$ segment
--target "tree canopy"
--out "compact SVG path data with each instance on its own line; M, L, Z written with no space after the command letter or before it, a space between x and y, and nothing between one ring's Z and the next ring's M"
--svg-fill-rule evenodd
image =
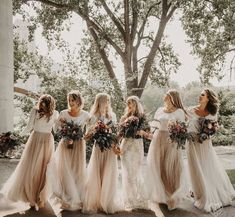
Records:
M164 86L169 84L169 77L171 73L177 72L180 62L171 45L166 42L164 33L167 25L178 10L181 20L189 41L193 48L193 53L200 57L201 63L198 68L201 75L202 82L208 83L210 79L215 76L219 78L224 74L223 68L225 63L226 55L230 52L234 54L234 19L234 7L231 0L218 0L214 1L206 0L195 0L191 1L181 0L149 0L145 1L141 0L125 0L121 1L101 0L81 0L77 1L73 0L13 0L15 14L21 14L30 24L29 29L32 34L40 24L43 28L42 34L48 41L48 43L51 47L56 46L64 50L66 49L66 44L61 37L61 31L71 28L71 18L76 15L80 16L86 24L87 28L83 42L84 50L79 51L80 57L86 65L88 64L91 73L100 72L110 80L113 89L120 93L125 92L124 96L133 94L139 96L141 96L148 80L158 84ZM120 81L119 77L112 60L112 56L120 59L123 65L124 76L124 86ZM233 70L233 61L234 57L232 57L230 71ZM155 28L151 28L150 23L155 23Z

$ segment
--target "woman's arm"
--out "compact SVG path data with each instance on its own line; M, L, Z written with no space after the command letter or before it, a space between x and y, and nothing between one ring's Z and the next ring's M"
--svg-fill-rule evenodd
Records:
M37 111L37 109L35 108L33 108L30 113L29 118L29 120L26 127L25 128L21 133L21 135L25 135L29 133L33 130L35 122Z

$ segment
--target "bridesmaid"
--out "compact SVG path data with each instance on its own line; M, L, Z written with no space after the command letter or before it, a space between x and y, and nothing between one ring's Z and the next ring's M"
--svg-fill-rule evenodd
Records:
M185 181L184 172L183 162L181 150L177 149L177 144L170 142L168 127L169 121L180 121L185 122L186 116L186 112L184 108L178 91L174 90L169 90L165 95L163 99L164 101L164 107L160 107L156 112L154 118L156 120L158 120L158 129L154 133L153 138L151 142L147 158L147 174L150 197L150 202L155 204L162 203L167 204L169 210L173 209L177 207L180 201L186 194L187 190Z
M188 141L187 150L188 162L189 166L194 197L195 201L194 205L198 208L208 212L214 211L224 206L232 204L232 199L235 198L235 192L230 181L228 176L219 159L212 145L211 137L200 144L196 138L195 141ZM189 131L194 133L198 133L198 119L202 117L206 119L217 120L217 115L219 107L219 102L216 95L213 91L208 89L204 89L201 93L199 97L199 105L193 107L188 111L189 117Z
M142 136L146 134L143 130L139 130L134 138L123 138L121 144L121 153L122 175L123 193L124 205L126 211L130 211L133 209L143 208L146 209L148 208L147 201L147 194L144 184L143 180L142 167L144 157L144 153L143 140ZM143 108L138 97L136 96L130 96L127 100L127 104L125 113L121 119L119 124L123 124L130 116L138 117L136 118L141 118L144 114ZM141 127L139 124L138 128L141 129Z
M86 165L86 157L85 148L86 148L84 139L81 139L73 141L73 148L68 148L68 140L65 140L62 138L53 156L52 160L49 165L48 170L48 175L51 186L52 196L59 204L61 209L76 210L81 209L84 198L85 181L86 171L85 173ZM67 96L68 104L68 109L61 111L57 123L57 127L59 130L64 122L69 122L73 121L74 123L79 125L83 128L87 123L89 119L89 113L83 110L84 101L82 96L80 92L76 90L70 92Z
M54 148L54 139L52 133L51 133L53 125L58 117L58 113L55 109L55 101L53 97L47 94L41 96L37 105L37 106L32 109L27 127L25 129L22 133L23 135L31 132L31 133L27 142L21 158L15 170L8 180L4 185L1 191L8 199L15 202L18 201L22 201L28 203L37 210L43 206L47 199L46 196L47 194L45 186L46 178L46 172L47 166L51 158L52 153Z
M95 213L98 211L103 211L108 214L113 213L121 209L121 204L117 194L118 186L118 175L117 158L115 154L119 153L114 144L111 149L105 150L102 153L98 146L93 145L92 153L88 167L88 174L86 186L86 193L83 210L84 213ZM100 93L96 95L95 101L90 113L91 117L90 124L90 130L91 132L98 120L102 120L106 123L112 121L114 125L117 122L115 113L112 110L110 99L109 95L104 93Z

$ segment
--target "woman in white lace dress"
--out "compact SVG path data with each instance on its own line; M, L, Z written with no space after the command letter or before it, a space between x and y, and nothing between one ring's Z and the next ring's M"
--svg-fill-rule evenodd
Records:
M52 195L51 199L56 199L57 203L54 204L60 205L61 209L76 210L81 209L84 198L85 181L86 173L86 155L85 150L86 148L84 139L74 140L75 141L65 140L62 138L58 146L48 167L48 174L51 191ZM72 121L76 124L80 125L83 130L89 119L89 113L83 110L83 99L79 91L72 91L67 95L68 105L68 109L61 111L57 123L57 129L59 130L63 123ZM67 144L73 142L72 147Z
M134 138L126 138L124 134L121 144L121 155L122 175L123 195L124 203L124 207L127 211L131 211L132 209L136 209L141 208L146 209L148 208L147 199L147 194L143 180L143 176L142 165L144 157L143 139L141 135L145 134L143 130L139 130L135 136L134 134ZM120 124L122 124L131 116L139 118L144 115L142 106L138 97L136 96L130 96L127 100L127 104L126 111L124 115L120 120ZM141 129L141 126L138 127Z
M90 160L88 165L87 174L86 191L83 210L84 213L95 213L98 211L103 211L107 213L113 213L120 210L122 204L120 198L118 198L118 175L117 158L118 150L114 144L110 149L102 151L99 146L94 144ZM111 121L113 125L117 123L116 116L111 107L110 96L104 93L98 93L96 97L95 101L90 113L91 117L88 134L92 132L95 125L97 121L102 120L106 124Z
M30 114L29 121L26 128L22 133L22 135L26 134L31 132L30 136L26 144L21 158L14 172L13 173L4 185L1 191L6 198L12 201L22 201L28 203L31 207L35 207L36 211L39 208L43 207L47 199L46 196L47 194L45 186L46 178L46 170L52 154L54 150L54 139L52 133L51 133L53 125L54 125L58 117L58 112L54 110L55 108L55 101L52 96L46 94L41 96L37 106L33 108Z
M182 198L186 195L187 189L185 181L184 173L184 169L182 156L181 149L177 149L177 144L172 142L169 137L168 125L169 121L181 121L185 123L186 113L182 104L180 96L177 90L169 90L164 97L164 107L160 107L156 112L154 118L158 123L158 128L154 133L150 146L147 158L147 178L146 182L148 183L150 198L151 203L163 203L168 205L168 209L172 209L176 208Z
M187 147L187 153L192 185L193 193L195 201L194 206L207 212L214 211L223 206L228 205L232 203L232 199L235 198L235 192L230 181L228 176L219 159L212 145L211 137L199 143L198 139L193 140L195 141L189 140ZM189 132L196 134L198 133L199 125L199 118L203 118L207 119L216 120L219 106L218 100L214 92L208 89L204 89L199 97L199 105L191 108L188 112L189 116Z

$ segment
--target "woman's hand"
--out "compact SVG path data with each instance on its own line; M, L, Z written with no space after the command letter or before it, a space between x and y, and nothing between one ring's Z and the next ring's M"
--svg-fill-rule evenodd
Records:
M83 136L84 141L85 140L89 140L94 134L94 131L92 130L90 131Z
M145 132L146 131L141 130L139 131L138 132L137 130L136 135L138 135L142 137L144 136Z
M60 119L59 117L59 121L62 123L65 123L66 122L65 118L61 117Z
M120 147L116 146L118 145L113 145L112 148L115 154L117 155L121 155L121 151Z
M138 130L136 134L142 137L146 137L144 138L151 140L153 136L153 134L149 132L145 132L144 130L140 130L139 132Z

